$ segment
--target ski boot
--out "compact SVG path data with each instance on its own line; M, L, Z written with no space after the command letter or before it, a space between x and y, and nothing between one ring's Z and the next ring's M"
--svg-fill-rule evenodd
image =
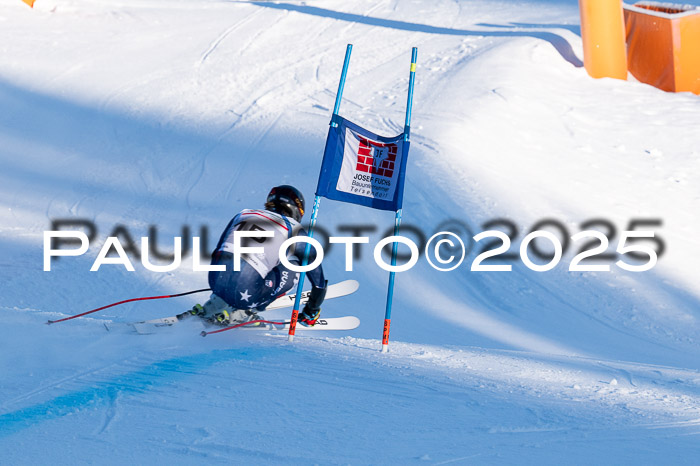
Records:
M192 309L184 312L176 316L178 320L182 320L188 318L196 316L204 316L206 313L202 305L198 304L195 304Z
M224 327L260 319L255 311L238 309L230 312L225 309L206 320L215 325Z
M178 320L187 319L193 317L197 317L211 323L219 325L226 325L226 322L230 320L229 312L233 312L226 302L216 295L212 293L209 299L203 304L197 304L192 307L192 309L177 315Z

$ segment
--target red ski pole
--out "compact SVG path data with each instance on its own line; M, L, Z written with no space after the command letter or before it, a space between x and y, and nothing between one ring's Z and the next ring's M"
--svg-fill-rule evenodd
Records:
M158 296L135 298L125 300L117 302L104 306L85 312L72 316L56 320L51 320L47 321L47 325L65 321L73 319L93 313L97 312L101 310L116 306L122 304L135 301L148 300L168 298L178 297L187 295L212 290L210 288L195 290L177 294L170 295Z

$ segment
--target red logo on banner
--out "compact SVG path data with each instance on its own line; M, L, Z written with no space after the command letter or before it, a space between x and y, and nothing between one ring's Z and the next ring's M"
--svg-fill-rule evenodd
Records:
M361 137L359 138L358 161L356 167L357 171L368 173L389 178L392 178L399 147L395 144L385 144L373 141Z

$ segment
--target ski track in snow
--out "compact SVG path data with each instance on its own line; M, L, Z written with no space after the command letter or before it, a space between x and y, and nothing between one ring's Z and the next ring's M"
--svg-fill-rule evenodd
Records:
M202 55L200 61L200 65L204 65L205 62L212 53L214 53L219 46L228 36L242 25L248 23L255 18L255 16L260 14L263 10L257 10L252 13L248 15L242 20L237 22L229 27L219 35L216 38Z
M94 438L117 427L121 419L133 417L132 409L137 408L148 420L157 413L158 418L172 422L189 412L188 407L160 406L152 401L170 399L197 389L203 379L215 381L214 389L235 390L238 385L257 384L260 377L273 371L286 377L297 372L286 364L290 354L306 358L305 373L298 388L332 386L332 391L323 390L319 393L351 393L359 389L372 398L371 393L420 404L422 399L453 393L468 393L476 399L485 392L496 398L532 405L544 423L513 419L486 420L489 434L540 434L570 432L571 426L543 413L552 407L563 406L585 432L605 432L636 424L648 434L657 430L679 429L687 434L700 434L700 372L675 368L529 353L486 350L481 348L451 348L396 342L388 355L379 354L377 341L351 337L337 338L300 337L295 347L280 352L281 336L267 341L235 342L232 348L209 349L192 355L183 347L170 348L185 355L163 360L141 356L76 374L4 404L0 413L0 442L16 439L16 434L62 419L87 418L88 425L95 424ZM160 336L141 338L140 344L155 350L159 345L177 343L184 333L170 333L170 342ZM633 386L619 379L620 371L634 375L639 381ZM293 458L283 454L266 460L254 451L249 453L266 462ZM334 377L328 378L328 364L336 368L347 364L346 371L335 371ZM190 445L187 452L206 454L206 446ZM370 415L371 409L363 414L361 404L351 403L359 411L354 416L360 419ZM360 372L369 379L369 386L355 378ZM235 371L223 370L233 361L237 361ZM209 426L224 427L217 417ZM257 400L270 408L273 399ZM253 401L255 397L238 399L243 404ZM50 389L54 392L48 401L44 396ZM286 404L279 399L279 409L286 410ZM391 385L385 385L385 377L394 379ZM214 397L207 405L218 399L226 405L225 399ZM324 405L325 395L318 400Z

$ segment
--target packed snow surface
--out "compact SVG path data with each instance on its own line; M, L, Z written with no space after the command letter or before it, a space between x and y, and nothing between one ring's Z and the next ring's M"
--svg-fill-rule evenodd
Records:
M700 282L698 274L700 212L700 96L670 93L631 80L590 79L583 68L577 1L433 0L270 2L203 0L38 0L33 10L19 0L0 0L0 281L0 464L502 464L697 464L700 453ZM231 217L241 209L261 207L271 185L292 184L304 190L309 211L346 45L354 44L340 115L388 137L403 132L411 46L419 47L403 218L406 235L418 241L444 229L460 234L470 248L463 264L451 272L438 272L422 257L412 270L397 274L389 354L379 353L388 274L372 261L372 246L393 227L393 214L325 200L320 202L319 225L326 234L344 236L359 226L370 239L350 272L345 271L345 253L338 245L328 251L323 265L329 280L358 279L359 292L324 303L323 316L358 315L363 325L350 333L300 333L293 344L284 335L234 331L203 338L186 322L149 336L106 330L103 324L170 316L206 299L206 294L128 304L48 327L44 323L128 298L178 293L207 287L206 272L194 272L191 252L175 272L149 272L132 253L133 273L114 263L89 271L107 237L114 234L140 250L140 238L157 232L157 249L167 255L176 236L201 236L210 249ZM614 253L625 230L653 230L656 239L639 240L660 253L657 265L646 272L627 272L608 259L609 271L571 272L569 266L586 241L569 238L584 229L599 229L611 239L607 252ZM44 234L57 219L95 225L95 236L86 255L53 259L50 271L43 271ZM560 264L546 272L532 271L518 258L520 241L536 226L569 241ZM483 245L470 237L492 228L511 233L510 272L469 271ZM549 252L547 239L537 239L539 249ZM288 309L268 316L284 319Z

